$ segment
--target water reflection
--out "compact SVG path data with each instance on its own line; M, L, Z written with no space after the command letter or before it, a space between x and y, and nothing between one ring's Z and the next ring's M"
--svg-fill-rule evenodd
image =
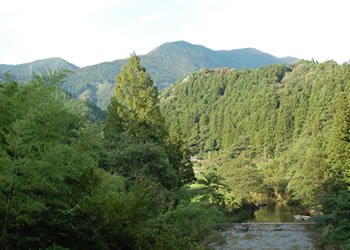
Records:
M281 204L277 204L275 205L271 205L260 207L256 212L255 210L254 217L250 219L249 218L249 222L294 222L293 215L301 215L305 214L305 210L302 209L297 207L289 206Z

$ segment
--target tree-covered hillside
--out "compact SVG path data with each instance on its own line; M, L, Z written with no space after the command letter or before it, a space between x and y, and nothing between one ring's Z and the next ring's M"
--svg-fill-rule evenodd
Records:
M254 69L266 65L284 63L288 64L299 60L293 57L279 58L252 48L240 49L228 51L215 51L199 45L194 45L181 40L177 42L166 43L158 47L147 54L140 57L143 66L145 66L160 90L165 88L187 74L198 70L202 68L211 68L226 67L240 69L243 67ZM92 101L100 108L106 109L109 102L113 94L113 88L115 84L115 77L119 74L122 67L125 63L127 59L122 59L109 62L105 62L95 65L80 68L60 58L48 58L50 59L39 60L29 63L14 65L0 64L0 79L2 73L10 72L12 78L20 82L29 81L32 72L38 74L45 70L67 69L75 72L68 77L63 86L66 90L74 96Z
M49 58L47 59L38 60L28 63L20 64L16 65L0 64L0 80L6 80L5 74L9 74L13 80L15 80L20 83L26 82L33 78L33 74L40 74L44 71L51 70L51 71L60 70L65 70L74 71L80 68L60 58Z
M166 43L153 50L146 55L140 56L142 64L152 76L156 85L161 90L165 88L190 72L194 72L202 68L208 68L227 67L241 69L242 67L255 68L266 65L282 63L289 63L295 59L291 59L287 60L278 58L255 49L243 49L227 51L214 51L203 46L191 44L183 41ZM65 87L69 92L78 97L88 98L105 110L113 93L112 89L115 83L115 76L119 74L121 67L125 64L125 60L116 60L82 68L78 70L68 78Z
M247 201L256 203L274 201L301 204L323 214L313 217L318 222L320 242L333 245L338 249L350 248L350 221L349 217L350 201L349 193L350 187L350 64L339 65L333 61L322 63L307 61L300 61L288 67L282 64L262 67L255 70L243 69L239 71L232 69L202 70L188 75L162 93L161 109L169 126L178 128L184 135L191 152L202 159L197 167L202 172L203 178L208 180L212 176L220 179L229 191L221 190L221 199L227 204L240 204Z
M282 64L263 67L255 70L243 69L239 71L232 69L202 70L187 76L162 93L161 109L169 125L179 127L186 139L192 154L205 154L211 151L211 159L216 155L215 164L224 165L218 170L226 177L237 176L238 170L234 166L242 164L250 167L250 171L241 174L247 178L256 171L269 177L284 177L291 181L278 181L274 195L292 194L292 198L307 203L314 203L317 195L331 188L324 185L330 179L322 179L326 172L331 170L333 154L340 155L349 148L349 117L344 113L349 112L350 86L350 65L346 64L341 66L332 61L320 64L315 62L301 61L288 67ZM321 183L307 186L308 181L290 178L310 175L321 178ZM349 176L345 169L348 162L335 166L333 171L344 173L343 177L349 181ZM344 185L343 182L335 185Z
M121 72L115 94L109 106L105 124L98 121L84 101L74 99L58 86L64 79L64 74L50 71L34 76L30 81L20 84L8 77L0 83L0 249L181 249L198 249L201 241L210 234L216 222L225 218L223 208L207 202L191 202L193 195L185 185L193 182L195 178L188 152L184 146L179 135L168 130L159 108L158 91L150 76L141 65L138 57L132 56ZM207 191L201 187L202 193Z
M18 75L16 74L24 75L28 75L29 78L33 72L34 73L40 74L41 72L49 69L53 71L54 70L61 69L76 70L80 68L60 58L47 58L49 59L38 60L28 63L21 64L15 65L0 64L0 72L4 73L8 72L13 75Z
M286 150L291 143L304 135L329 133L329 127L333 118L337 93L344 92L349 98L349 68L347 64L340 66L331 61L322 64L313 62L301 61L288 67L282 64L263 67L256 70L243 69L241 72L234 69L220 69L212 70L204 69L188 75L162 93L161 107L169 124L178 123L189 142L194 153L217 150L230 152L239 138L245 137L246 142L255 150L256 155L263 155L264 145L266 155L271 156Z
M2 76L0 83L0 249L199 249L208 236L220 239L220 234L212 234L214 228L222 227L218 223L229 223L245 220L257 203L277 202L302 205L322 212L314 218L321 230L319 236L327 243L339 248L350 248L350 105L350 64L339 65L332 61L324 63L301 61L288 67L284 64L266 66L252 71L244 67L241 71L227 68L211 70L205 69L189 74L159 96L157 88L136 55L132 55L116 78L113 96L107 110L105 122L96 121L99 117L98 109L82 100L75 100L60 87L65 76L61 71L46 71L39 75L34 74L29 81L19 84L8 75ZM191 154L198 158L191 159Z
M200 45L195 45L182 41L177 41L179 42L167 43L162 45L152 51L144 57L142 62L149 68L149 71L154 78L157 84L165 84L164 86L160 86L161 89L175 82L180 78L191 72L194 72L202 68L222 68L226 67L240 69L245 66L250 69L254 69L266 65L284 63L283 59L278 58L258 50L251 48L239 49L227 51L215 51Z

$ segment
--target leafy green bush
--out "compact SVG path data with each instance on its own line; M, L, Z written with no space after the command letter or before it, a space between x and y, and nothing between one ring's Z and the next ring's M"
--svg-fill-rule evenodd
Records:
M71 225L69 218L70 211L76 207L90 194L91 190L97 183L95 171L98 165L98 153L100 149L94 128L89 126L89 122L78 112L71 113L64 100L65 93L54 85L55 75L43 75L42 77L37 76L28 84L21 86L12 81L0 84L0 108L6 110L8 118L0 121L0 204L1 244L9 248L43 248L48 247L55 243L65 242L69 235L69 229Z
M336 196L325 196L321 198L321 209L322 215L318 215L313 217L321 231L322 236L325 244L337 246L342 246L347 249L350 249L350 192L343 192Z
M171 210L164 215L164 219L166 223L180 229L183 235L189 235L193 236L196 241L200 241L204 239L212 231L214 226L218 221L224 217L224 214L220 211L214 206L209 206L208 204L200 203L191 203L187 205L181 205L175 209Z

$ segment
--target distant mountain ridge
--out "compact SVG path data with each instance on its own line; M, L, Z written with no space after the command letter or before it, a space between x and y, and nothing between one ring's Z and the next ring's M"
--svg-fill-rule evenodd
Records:
M194 45L184 41L176 41L178 42L166 43L149 52L147 55L143 56L141 61L151 74L157 85L161 87L173 83L189 73L197 71L202 68L222 68L226 67L230 68L234 68L239 70L245 67L252 69L258 68L265 65L285 63L289 64L298 60L296 57L294 61L282 58L279 58L253 48L247 48L231 50L221 50L215 51L200 45ZM159 71L155 71L153 67L154 65L155 59L157 59L160 66L165 66L170 70L163 72L160 76Z
M234 68L239 70L246 66L249 69L255 69L265 65L276 64L291 64L299 59L293 57L279 58L253 48L248 48L225 51L225 50L214 51L201 45L196 45L183 41L164 43L147 54L140 56L142 64L152 76L153 80L160 90L165 88L190 73L195 72L202 68ZM122 59L98 64L80 68L59 58L50 58L52 59L40 60L30 63L18 65L0 65L0 72L4 72L9 71L16 76L23 74L28 75L31 66L33 72L37 73L49 67L52 69L61 68L67 68L75 72L69 77L64 85L65 89L75 96L92 101L105 110L113 93L113 88L115 84L115 79L126 61L126 59Z
M12 74L31 74L32 72L37 73L41 73L41 72L50 68L51 70L62 69L76 70L80 68L79 67L63 59L56 57L52 58L50 58L39 60L33 61L33 62L14 65L8 64L0 64L0 72L8 72L8 71Z
M171 84L190 73L195 72L202 68L235 68L239 70L245 67L253 69L272 64L289 64L298 60L290 57L286 58L279 58L255 49L250 48L227 51L215 51L200 45L194 45L184 41L177 41L163 44L148 53L148 54L140 56L142 64L152 76L153 80L160 90L166 88ZM79 69L69 78L66 84L66 88L75 95L82 98L88 98L104 109L106 108L112 95L116 77L119 73L126 60L122 59L86 67Z
M0 80L4 80L6 78L4 74L9 73L12 78L13 79L19 82L23 82L28 81L31 77L33 73L39 74L45 70L51 69L49 70L67 69L73 71L79 69L79 67L61 58L56 57L50 58L38 60L32 62L14 65L8 64L0 64Z

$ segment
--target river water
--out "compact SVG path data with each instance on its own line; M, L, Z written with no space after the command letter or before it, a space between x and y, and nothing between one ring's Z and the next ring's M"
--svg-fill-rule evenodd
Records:
M217 250L236 249L305 249L316 249L313 244L312 239L314 233L310 230L312 226L308 225L281 225L281 231L275 231L275 225L250 225L248 232L242 232L239 228L235 227L227 231L222 232L222 236L225 236L226 242L220 245L216 244L211 245ZM299 214L300 215L305 214L305 211L289 206L277 205L275 206L265 206L256 211L253 218L249 219L249 222L293 222L293 215Z

